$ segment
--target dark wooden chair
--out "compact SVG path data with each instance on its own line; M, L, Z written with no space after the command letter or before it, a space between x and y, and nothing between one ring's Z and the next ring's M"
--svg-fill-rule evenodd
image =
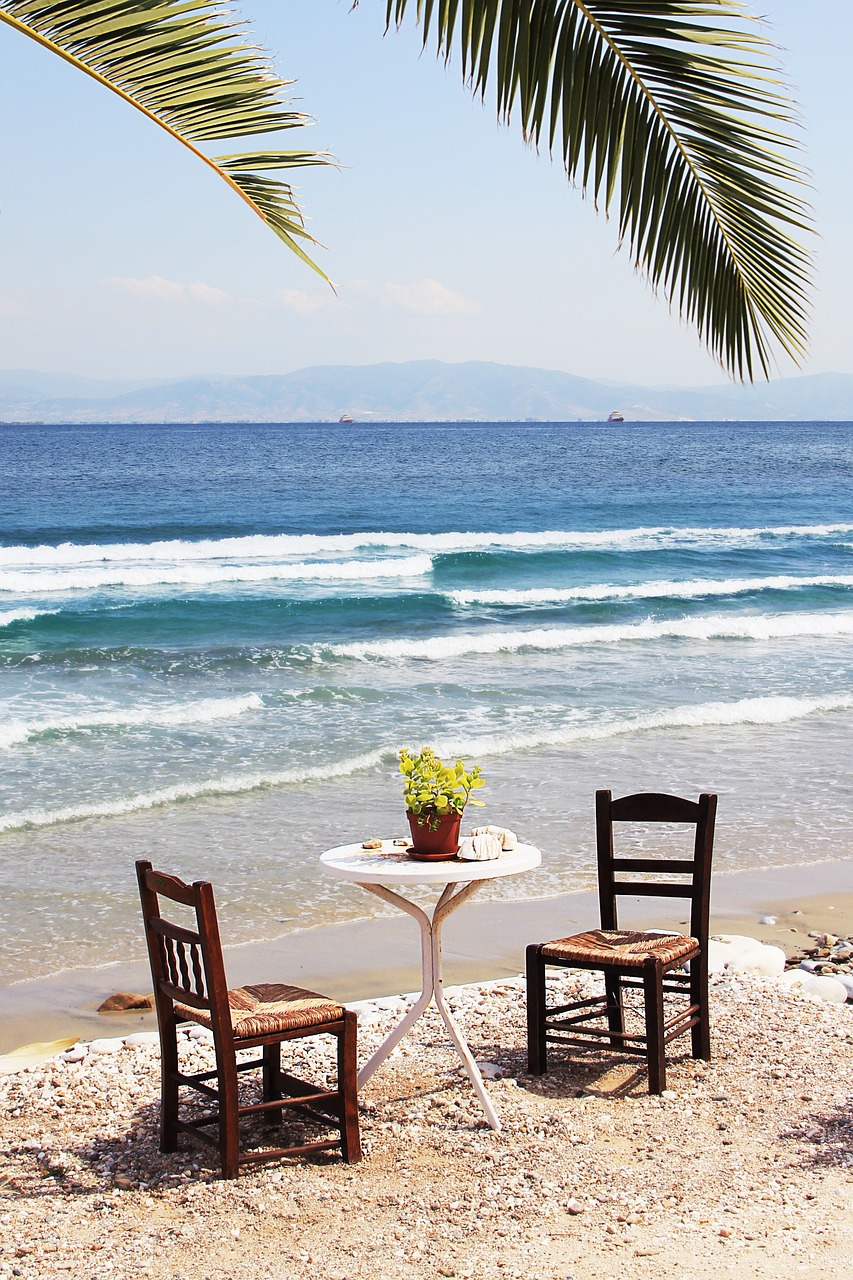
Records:
M690 1030L693 1058L711 1059L708 1007L708 945L711 866L717 796L703 793L697 802L659 793L639 793L612 800L610 790L596 792L596 825L600 929L527 947L528 1070L539 1075L546 1071L548 1044L599 1047L604 1040L624 1053L642 1056L648 1061L649 1093L661 1093L666 1087L665 1051L669 1042ZM693 858L614 856L613 823L676 823L694 826ZM616 899L621 895L690 898L690 935L619 930ZM604 972L605 995L547 1008L545 979L547 965ZM627 1031L622 991L628 987L643 991L644 1033ZM675 1013L665 1011L665 998L679 997Z
M218 1149L224 1178L236 1177L242 1163L310 1153L340 1146L344 1159L352 1164L361 1158L357 1102L357 1016L333 1001L312 991L279 984L262 984L229 991L227 987L212 885L202 880L189 885L176 877L155 871L148 861L137 861L136 867L153 981L161 1045L161 1151L176 1151L179 1133L189 1133ZM239 1151L239 1121L242 1116L261 1113L269 1125L282 1120L284 1108L294 1108L340 1130L338 1137L286 1148ZM281 1042L327 1033L337 1038L338 1088L331 1091L297 1079L281 1069ZM187 1020L197 1023L212 1031L216 1062L215 1070L188 1076L179 1069L176 1025ZM262 1101L249 1105L239 1105L238 1073L262 1067ZM215 1104L214 1109L191 1120L179 1117L179 1090L184 1085ZM161 914L160 897L185 906L195 914L192 928L169 922ZM237 1062L236 1051L260 1047L262 1057ZM206 1131L216 1125L216 1136Z

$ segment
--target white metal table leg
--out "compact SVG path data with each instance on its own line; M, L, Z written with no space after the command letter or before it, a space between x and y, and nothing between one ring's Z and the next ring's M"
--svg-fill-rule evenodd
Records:
M471 882L458 889L456 883L447 883L434 909L432 921L424 910L401 895L379 884L362 882L363 887L416 919L421 929L422 993L392 1032L359 1072L358 1085L362 1087L424 1012L433 998L470 1080L478 1096L490 1126L497 1131L501 1129L500 1121L488 1096L481 1074L462 1034L445 1003L442 982L441 947L441 928L447 917L467 900L481 887L480 882Z
M428 915L416 904L382 885L364 882L363 887L416 919L421 929L422 973L422 993L389 1036L361 1069L358 1074L358 1088L362 1087L428 1007L434 988L431 935L432 927Z
M476 892L480 885L476 883L469 883L452 896L448 893L442 894L433 914L431 937L433 960L433 973L434 999L448 1032L456 1047L466 1072L479 1098L490 1127L499 1132L501 1128L501 1123L486 1090L481 1073L469 1048L444 999L441 957L441 928L448 916ZM456 885L448 885L448 890L452 890Z

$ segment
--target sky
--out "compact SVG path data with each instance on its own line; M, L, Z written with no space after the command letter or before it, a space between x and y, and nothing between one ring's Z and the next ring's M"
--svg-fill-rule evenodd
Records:
M570 186L559 163L525 148L516 127L499 127L492 102L475 102L463 87L458 63L447 68L421 49L415 25L384 35L384 0L299 0L244 0L239 7L314 123L303 145L333 152L341 168L306 170L295 179L310 231L324 246L317 259L336 286L337 294L296 259L207 168L131 108L33 43L0 25L0 367L113 379L282 373L308 366L422 359L491 361L561 370L580 376L653 385L716 385L727 378L691 331L632 269L626 252L617 252L615 228ZM761 9L801 108L806 162L814 185L816 285L810 354L800 370L782 355L777 374L853 372L850 314L853 274L850 237L853 179L851 160L853 5L850 0L764 0Z

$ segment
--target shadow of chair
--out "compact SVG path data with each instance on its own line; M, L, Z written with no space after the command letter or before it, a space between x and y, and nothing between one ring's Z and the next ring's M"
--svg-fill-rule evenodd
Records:
M136 867L154 988L161 1047L160 1150L166 1152L176 1151L179 1133L187 1133L218 1149L223 1177L235 1178L241 1165L261 1160L308 1154L340 1146L344 1159L352 1164L361 1158L357 1102L357 1014L314 992L281 984L262 984L229 990L227 986L212 885L202 880L189 885L176 877L153 870L150 862L138 860ZM296 1146L240 1151L239 1124L241 1116L262 1116L269 1126L282 1119L287 1107L340 1130L337 1137ZM303 1081L281 1070L281 1043L322 1034L333 1035L337 1041L338 1088L330 1090ZM216 1070L188 1075L179 1070L177 1023L189 1021L199 1024L212 1032ZM179 1116L179 1088L188 1086L214 1105L212 1110L190 1120ZM262 1101L241 1106L239 1095L239 1073L262 1068ZM190 928L166 920L161 913L161 897L189 909ZM261 1057L237 1061L238 1051L261 1048ZM206 1131L215 1125L216 1136Z
M693 1058L711 1059L708 1001L708 947L711 867L717 796L703 793L697 802L659 793L638 793L613 800L608 789L596 792L596 831L600 929L527 947L528 1071L535 1076L546 1072L549 1044L599 1048L604 1040L623 1053L641 1056L648 1062L649 1092L659 1094L666 1088L666 1047L672 1040L690 1031ZM614 851L613 823L683 824L695 827L692 858L649 856L618 857ZM619 929L616 898L630 896L690 899L690 935ZM546 969L550 966L602 972L606 994L548 1008L546 1002ZM644 1031L627 1031L623 991L634 988L643 993ZM677 1011L667 1013L666 1000L679 997Z

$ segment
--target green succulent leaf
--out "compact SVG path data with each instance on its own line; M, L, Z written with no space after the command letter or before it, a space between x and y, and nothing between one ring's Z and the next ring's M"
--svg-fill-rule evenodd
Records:
M0 0L0 21L71 63L149 117L218 174L296 255L326 279L301 245L317 243L308 232L291 186L262 172L332 163L328 153L277 148L210 157L198 145L299 128L311 123L310 117L289 108L286 94L292 83L279 78L260 49L246 39L246 29L227 4L209 0Z
M797 361L804 355L811 266L797 235L812 225L803 191L806 177L796 159L796 110L776 68L775 49L739 0L386 0L388 23L400 24L411 11L423 27L423 40L448 61L456 48L466 84L482 98L491 85L501 120L516 120L530 145L545 145L562 159L569 178L616 216L620 243L627 243L634 265L696 329L714 356L737 377L769 376L773 343Z
M482 806L483 802L472 800L469 795L473 788L485 785L479 765L467 772L462 761L457 760L454 765L445 766L430 747L424 747L416 756L406 748L399 751L399 770L404 776L403 793L406 809L417 814L440 814L463 811L468 802Z

